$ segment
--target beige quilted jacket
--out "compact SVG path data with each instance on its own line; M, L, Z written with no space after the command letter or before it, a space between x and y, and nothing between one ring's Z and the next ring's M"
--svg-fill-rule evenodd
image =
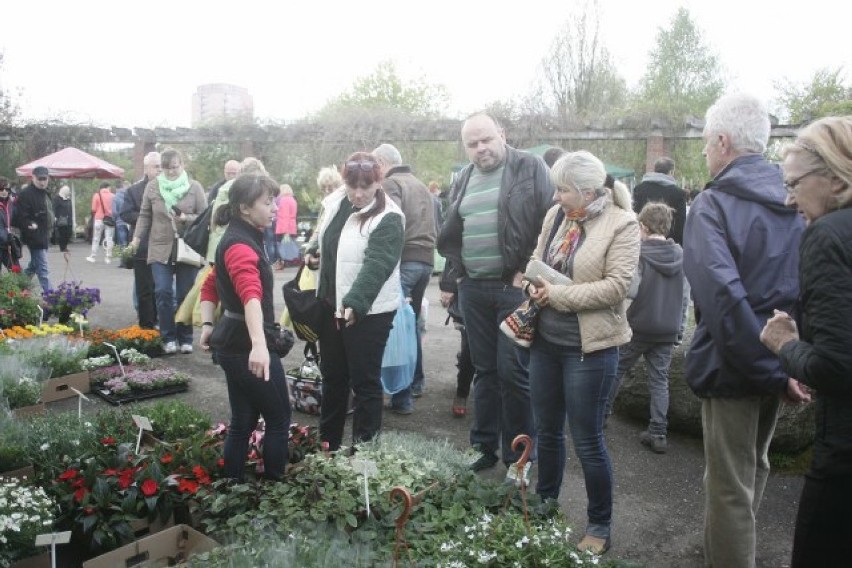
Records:
M573 258L573 285L551 285L548 305L557 311L578 313L582 352L588 353L630 342L632 334L626 318L624 300L639 259L640 243L638 223L634 213L611 202L601 215L585 224L585 237ZM540 260L560 205L555 205L546 215L533 257ZM624 196L617 195L616 202L624 202Z

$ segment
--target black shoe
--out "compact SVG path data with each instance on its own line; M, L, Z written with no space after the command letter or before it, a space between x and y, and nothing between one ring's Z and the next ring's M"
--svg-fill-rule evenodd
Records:
M471 464L470 469L475 472L476 472L491 468L495 466L499 460L495 453L490 452L482 453L478 459Z
M654 435L647 430L640 433L640 442L645 446L649 448L654 452L658 454L664 454L667 450L667 439L665 435Z

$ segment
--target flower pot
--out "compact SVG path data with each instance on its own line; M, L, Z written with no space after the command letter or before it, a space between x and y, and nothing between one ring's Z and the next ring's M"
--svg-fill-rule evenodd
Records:
M43 402L52 402L77 396L72 387L82 393L90 393L90 379L88 370L47 380L44 384L41 398Z

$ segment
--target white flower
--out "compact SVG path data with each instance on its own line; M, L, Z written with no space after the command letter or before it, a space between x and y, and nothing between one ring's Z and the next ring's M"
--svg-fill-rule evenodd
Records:
M521 549L519 548L523 548L523 546L529 542L529 538L525 535L519 540L515 543L516 548Z
M40 446L40 449L41 451L45 451L49 449L50 446L49 443L44 443Z

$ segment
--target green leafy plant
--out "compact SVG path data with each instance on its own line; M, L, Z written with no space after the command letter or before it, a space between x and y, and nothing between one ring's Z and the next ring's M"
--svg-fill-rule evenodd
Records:
M153 434L158 438L168 442L190 437L205 432L211 428L211 418L208 413L180 400L164 400L147 405L139 409L137 413L148 417L154 429Z
M37 552L34 544L36 535L50 531L53 524L54 513L56 508L55 504L42 488L30 486L26 482L0 479L0 566L5 567L16 561L33 555Z
M0 406L0 473L15 470L31 464L28 455L28 447L29 429L25 423L16 419L5 409Z
M40 370L32 365L22 362L20 358L14 355L2 354L0 358L0 399L6 399L9 408L14 409L32 405L37 403L42 391L42 386L37 379L47 376L48 372Z
M28 339L14 342L8 346L11 352L17 355L23 363L32 367L50 369L49 377L58 377L79 372L82 370L81 362L86 358L89 347L89 343L78 338L53 335L41 337L35 337Z

